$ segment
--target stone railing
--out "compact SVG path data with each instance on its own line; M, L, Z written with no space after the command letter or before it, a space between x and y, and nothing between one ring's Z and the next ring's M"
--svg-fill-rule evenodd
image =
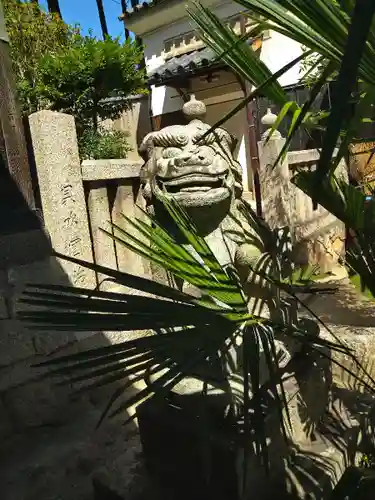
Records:
M273 167L276 160L283 147L285 140L278 131L274 131L272 136L268 138L272 125L277 117L269 111L262 120L263 124L270 127L263 135L262 139L258 144L260 156L260 178L263 215L272 227L290 226L294 243L295 261L301 264L307 264L318 265L323 273L336 270L345 251L345 225L320 205L314 210L311 199L306 195L289 180L300 168L314 169L319 156L319 150L306 150L289 152L284 160ZM347 178L347 167L343 160L338 167L338 172Z
M143 163L142 159L130 161L123 159L117 160L87 160L82 163L81 172L86 196L94 260L98 264L138 275L146 275L147 263L140 257L120 243L114 241L101 230L104 229L112 233L111 222L120 228L130 230L122 214L132 218L141 217L142 213L137 207L143 207L144 201L139 191L140 186L139 179L140 169ZM101 289L111 287L110 283L103 281L104 276L97 276L98 284Z
M79 159L74 118L70 115L49 111L41 111L30 116L30 124L45 226L53 247L57 252L115 269L119 269L138 275L144 275L144 265L139 257L101 231L102 228L112 233L111 222L126 230L126 222L121 213L134 217L137 213L136 205L144 202L139 195L139 173L143 162L140 157L129 160L93 160L85 161L81 164ZM69 262L62 261L62 265L71 283L76 286L93 288L98 286L108 288L108 281L103 282L103 277Z

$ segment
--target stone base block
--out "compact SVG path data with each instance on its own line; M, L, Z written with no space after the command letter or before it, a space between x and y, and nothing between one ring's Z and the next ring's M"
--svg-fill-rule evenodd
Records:
M110 463L107 463L94 472L93 477L94 500L136 500L142 498L147 498L146 493L151 493L150 483L145 470L142 459L140 442L138 436L134 436L127 443L126 451Z
M369 425L363 422L360 409L369 402L357 392L350 397L333 383L334 373L326 357L312 357L301 353L294 357L286 369L287 376L284 384L291 423L289 427L286 411L284 408L284 421L288 434L286 440L282 431L275 399L266 392L263 399L268 459L270 463L270 472L267 476L258 456L250 455L246 480L248 495L257 490L257 500L282 499L301 499L323 500L331 493L347 468L355 463L361 445L358 439L367 433ZM224 404L219 412L220 405L211 403L202 411L202 399L196 404L191 396L184 395L168 402L149 402L138 408L138 420L146 466L152 477L164 487L168 486L173 489L175 497L194 499L206 498L213 493L215 498L235 500L239 498L243 473L243 437L234 434L229 418L224 418ZM248 450L255 450L255 444L251 442ZM202 425L203 419L207 419L206 425ZM352 403L360 401L357 407Z

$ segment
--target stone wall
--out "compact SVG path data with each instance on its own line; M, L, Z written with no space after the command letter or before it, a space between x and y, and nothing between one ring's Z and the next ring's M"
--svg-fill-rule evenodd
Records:
M102 290L114 285L102 282L104 277L93 272L52 256L52 248L63 254L140 275L147 275L147 266L140 258L120 245L116 244L99 229L110 229L109 221L116 222L119 226L125 227L121 212L131 216L137 216L136 205L142 202L139 192L139 172L142 162L139 158L125 160L87 161L80 165L75 128L73 116L49 111L42 111L30 116L30 127L43 211L44 229L3 236L0 254L0 440L4 446L10 437L34 427L57 425L79 417L81 411L87 412L101 400L100 394L75 397L71 385L62 386L57 384L58 380L46 377L47 370L32 366L52 357L76 352L91 347L108 345L123 340L123 334L90 332L84 335L73 332L67 333L26 329L16 317L18 311L30 306L19 301L26 284L32 283L72 285L92 289L99 286Z
M321 272L341 271L340 262L345 253L345 225L321 206L314 210L312 200L290 181L297 168L314 169L320 153L316 150L308 150L289 152L283 160L275 163L286 141L277 130L269 137L270 129L264 133L262 140L258 143L260 159L260 180L263 216L272 228L287 226L290 228L294 247L294 258L297 263L303 265L307 264L319 266ZM263 119L265 125L271 127L277 117L269 112ZM339 165L336 173L347 178L347 167L343 160Z
M295 241L295 258L298 263L304 264L308 263L319 265L323 273L330 271L338 264L340 260L345 258L345 225L319 204L315 211L311 198L305 194L298 188L290 182L290 201L292 218L291 222ZM288 153L288 166L290 178L295 174L296 168L309 170L315 168L319 155L318 150L304 150ZM348 179L347 165L343 159L336 170L336 175L343 178Z
M0 439L3 445L12 435L22 433L31 427L37 427L61 423L72 418L82 406L90 402L85 398L75 401L70 386L57 386L56 380L45 377L47 370L32 366L54 356L75 352L86 344L106 343L99 333L86 341L78 342L73 332L64 333L51 331L43 332L26 329L16 317L17 312L31 306L20 302L20 297L27 283L38 283L69 284L70 282L62 266L55 258L46 256L43 260L31 261L22 265L10 265L0 271L1 286L0 295Z
M128 142L131 150L128 154L128 158L136 160L139 159L138 150L138 146L143 138L151 131L151 122L149 104L149 95L139 95L130 98L128 108L124 110L120 116L116 120L107 119L102 122L102 124L105 128L123 131L128 134Z

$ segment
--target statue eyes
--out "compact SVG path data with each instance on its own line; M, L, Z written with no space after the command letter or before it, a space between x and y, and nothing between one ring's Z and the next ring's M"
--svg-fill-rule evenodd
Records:
M176 147L168 147L166 148L165 148L162 154L163 158L172 158L180 155L181 153L181 149Z

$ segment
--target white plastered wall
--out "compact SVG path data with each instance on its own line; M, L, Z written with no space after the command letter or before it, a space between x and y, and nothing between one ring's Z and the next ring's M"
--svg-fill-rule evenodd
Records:
M149 72L164 64L164 59L162 55L164 48L164 42L169 39L173 38L185 33L191 32L194 28L186 16L180 21L162 29L155 31L143 36L143 42L145 46L145 56L146 70ZM161 114L174 112L179 110L183 104L182 100L178 93L169 87L162 86L158 87L152 86L151 105L151 109L153 116L157 116ZM215 8L215 14L220 18L225 19L234 16L244 10L240 5L231 2L225 3Z

